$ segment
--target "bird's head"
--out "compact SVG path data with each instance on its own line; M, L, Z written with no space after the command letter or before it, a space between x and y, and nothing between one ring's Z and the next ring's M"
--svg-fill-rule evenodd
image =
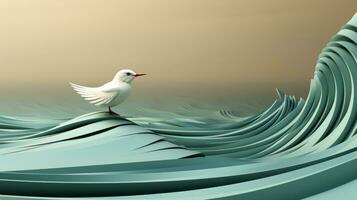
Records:
M122 70L121 70L116 74L115 79L122 82L130 83L137 77L142 76L147 74L141 73L137 73L132 70L128 69L124 69Z

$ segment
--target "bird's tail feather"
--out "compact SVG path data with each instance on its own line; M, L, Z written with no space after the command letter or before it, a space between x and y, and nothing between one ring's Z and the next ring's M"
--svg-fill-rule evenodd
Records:
M71 87L81 96L86 100L90 101L90 103L97 105L97 106L109 103L111 101L112 101L115 96L115 94L109 93L104 93L99 91L94 88L82 86L77 84L73 83L70 82Z
M92 88L83 86L73 83L70 82L71 87L80 95L87 100L91 100L96 99L96 96L94 96L92 90L94 89Z

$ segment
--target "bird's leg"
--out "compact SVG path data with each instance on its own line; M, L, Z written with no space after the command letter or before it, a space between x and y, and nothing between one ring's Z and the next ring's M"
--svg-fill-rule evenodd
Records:
M120 117L120 115L116 113L111 110L111 107L108 107L108 108L110 114L119 115Z

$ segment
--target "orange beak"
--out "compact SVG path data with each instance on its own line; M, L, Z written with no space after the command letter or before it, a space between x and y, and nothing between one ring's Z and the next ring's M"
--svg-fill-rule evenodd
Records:
M147 75L144 73L137 73L133 76L137 77Z

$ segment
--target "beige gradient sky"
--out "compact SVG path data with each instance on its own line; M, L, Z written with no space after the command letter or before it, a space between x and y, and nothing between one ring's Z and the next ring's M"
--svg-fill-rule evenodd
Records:
M192 90L229 87L233 90L253 89L260 88L273 91L275 87L281 87L289 92L304 96L308 88L309 80L312 76L316 59L320 51L329 40L350 18L356 12L357 4L356 0L337 1L333 0L301 0L297 1L279 0L107 0L63 0L59 1L41 0L0 0L0 84L4 87L12 86L20 88L30 87L35 91L37 85L45 85L49 87L68 88L67 82L71 81L89 85L103 83L111 78L119 69L129 67L137 71L149 73L147 77L137 81L137 87L142 89L146 87L159 90L183 90L188 87Z

